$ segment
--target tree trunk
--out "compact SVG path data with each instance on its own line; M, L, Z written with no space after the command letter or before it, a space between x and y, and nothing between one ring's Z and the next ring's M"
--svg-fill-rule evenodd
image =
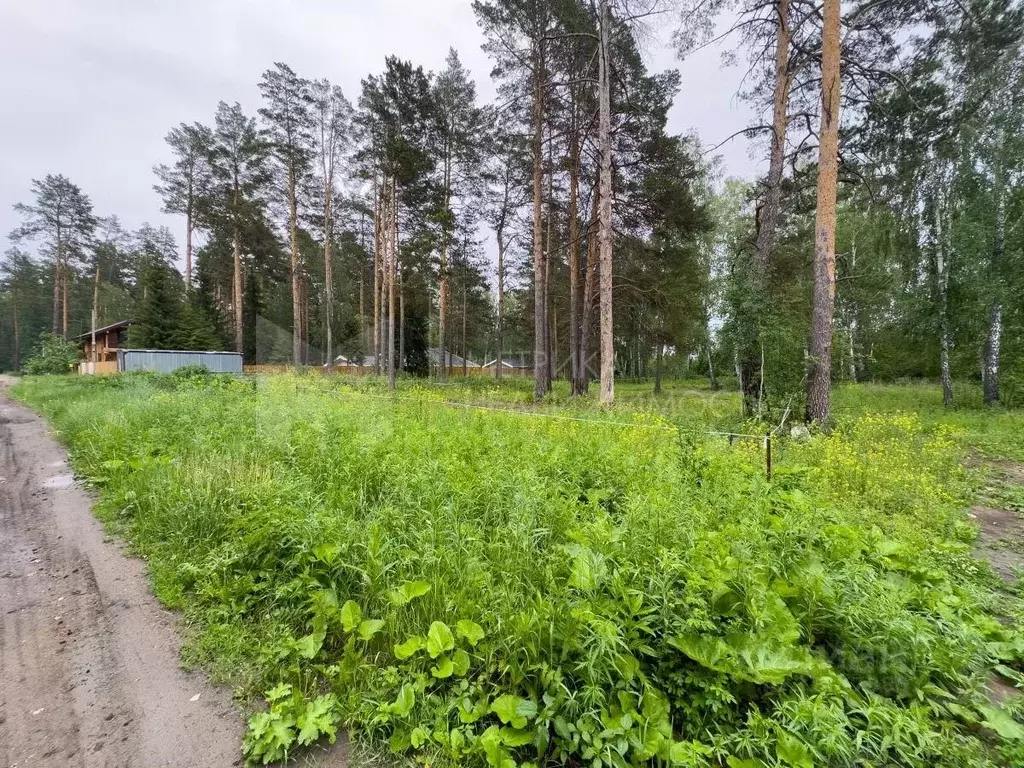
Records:
M333 343L333 309L334 299L332 237L333 226L332 215L333 192L329 181L325 184L324 223L324 259L325 281L326 319L326 354L328 370L332 369L334 364ZM362 324L362 285L360 281L360 324Z
M373 269L373 373L379 375L381 371L380 362L381 351L380 340L380 333L381 311L380 300L381 290L380 281L382 237L382 213L381 196L377 188L377 176L375 172L374 177L374 244Z
M662 376L664 345L658 342L656 350L656 364L655 373L654 394L659 396L662 392Z
M53 303L52 320L53 334L57 336L60 332L60 317L61 275L61 255L62 245L58 243L54 259L53 276Z
M706 353L708 361L709 379L709 385L712 391L717 391L720 387L717 379L713 361L712 349L709 342L706 346Z
M68 276L70 270L65 256L62 272L62 289L61 293L62 313L61 336L66 339L69 325L69 281Z
M993 248L990 263L990 302L988 310L988 329L984 352L983 395L985 405L994 406L999 402L999 374L1003 308L1003 297L1002 264L1005 248L1006 203L1001 169L996 169L995 196L996 219Z
M442 236L440 260L439 312L438 339L439 359L443 362L439 367L439 380L443 383L446 379L446 372L444 363L446 346L446 329L448 310L448 285L449 281L448 268L449 235L447 217L451 200L451 162L450 153L446 146L443 171L443 192L445 221L442 226Z
M98 324L98 309L100 278L100 262L97 255L94 276L94 284L93 299L91 317L91 361L95 364L98 360L96 331Z
M785 156L785 144L788 126L788 106L790 86L789 63L790 47L789 0L777 0L776 9L778 20L774 74L773 125L768 172L763 203L760 212L750 289L757 295L750 300L754 307L748 321L752 328L743 330L748 335L741 354L744 405L747 412L752 414L755 404L763 403L761 361L761 336L762 314L766 302L771 260L775 246L781 209L782 180Z
M824 7L822 67L822 110L819 137L818 181L815 237L813 306L810 345L810 369L808 377L806 417L808 421L826 422L830 417L831 349L834 316L836 208L838 173L838 140L840 97L840 0L825 0Z
M580 315L581 305L579 250L580 246L579 217L579 139L575 127L570 135L569 158L568 242L569 300L569 373L571 394L575 396L582 394L580 390Z
M393 391L396 387L395 342L396 296L396 285L398 250L397 184L397 180L393 176L391 184L389 212L390 218L390 229L389 236L391 244L389 249L388 270L388 316L387 361L388 385Z
M288 175L290 250L290 256L293 314L293 342L292 359L293 365L297 366L301 364L302 356L302 313L297 229L297 202L295 169L289 166Z
M405 371L405 297L401 269L398 273L399 324L398 322L399 335L398 358L398 367L399 371Z
M240 235L236 224L232 239L233 259L233 302L235 333L235 352L243 353L243 296Z
M533 140L532 144L533 182L533 266L534 288L534 362L535 398L539 400L546 396L550 388L550 374L547 357L546 268L546 256L543 247L542 211L544 92L545 75L543 70L544 64L540 41L535 41L533 60Z
M614 400L614 350L612 296L613 287L612 272L612 157L610 91L610 13L607 0L600 1L599 85L599 122L600 190L598 239L600 270L600 339L601 361L599 402L609 406Z
M194 225L193 203L190 201L187 208L186 217L186 236L185 259L185 288L186 292L190 291L192 284L193 239Z
M18 296L16 291L12 295L13 329L14 342L13 353L13 369L18 372L21 368L20 355L20 345L21 341L20 334L20 327L18 301Z
M467 291L465 281L463 287L462 325L462 339L463 375L464 377L468 376L467 333Z
M589 389L589 373L590 355L589 346L590 336L593 325L593 314L594 296L596 289L598 267L596 230L600 193L596 182L592 195L592 206L590 222L587 229L587 253L586 276L581 313L580 342L579 354L580 358L580 377L578 388L581 394L586 394Z
M502 379L503 367L504 337L504 262L505 252L503 233L504 235L504 226L499 226L496 231L498 251L497 278L497 329L496 334L497 350L495 378L499 383Z
M953 393L950 360L951 335L948 306L948 290L951 254L949 246L949 229L946 219L947 211L944 184L941 180L936 186L934 207L935 223L936 272L940 352L940 367L944 406L949 407L953 402Z

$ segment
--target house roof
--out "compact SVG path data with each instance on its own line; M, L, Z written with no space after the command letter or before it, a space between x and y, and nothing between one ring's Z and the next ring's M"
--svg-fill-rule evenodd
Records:
M129 327L133 322L130 320L124 320L96 329L94 332L98 334ZM74 337L77 340L82 339L91 338L92 332L91 330Z
M525 369L530 367L528 363L522 359L518 358L503 358L501 362L503 368L516 369ZM494 359L484 363L483 367L496 367L498 360Z
M462 367L477 368L481 367L478 363L460 356L448 350L444 355L444 362L452 367ZM440 348L430 348L428 351L428 358L431 365L439 365L442 358Z

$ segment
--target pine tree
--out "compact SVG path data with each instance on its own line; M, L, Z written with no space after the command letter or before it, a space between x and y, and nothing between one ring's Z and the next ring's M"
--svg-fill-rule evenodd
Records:
M181 311L180 281L176 273L167 266L157 261L152 261L143 273L143 296L138 305L133 322L129 329L129 343L133 348L165 350L178 348Z
M193 277L193 236L198 226L203 208L211 191L212 178L210 164L210 156L213 144L213 133L208 127L198 123L190 125L184 123L168 132L165 140L172 150L175 158L173 165L159 164L152 169L160 181L153 189L163 198L163 212L184 215L186 219L185 264L185 285L187 291L191 288Z
M52 265L53 314L52 319L53 333L66 337L68 330L70 282L76 265L84 261L92 241L97 223L90 198L76 185L63 175L47 175L42 180L32 179L32 187L35 198L34 204L15 204L15 210L23 219L22 224L10 234L13 244L28 241L38 242Z
M267 182L269 178L266 166L267 146L253 119L246 117L238 103L231 105L220 101L215 118L214 141L211 156L214 183L212 189L210 209L212 221L217 225L226 227L230 234L233 266L230 304L232 310L236 351L242 352L244 348L244 289L242 265L243 239L247 230L251 230L261 221Z
M299 76L286 64L276 63L273 68L264 72L259 87L266 105L258 111L267 126L266 138L268 146L277 162L278 182L287 209L288 231L291 253L291 282L293 315L292 334L292 363L299 366L303 361L302 304L302 280L298 235L300 190L310 172L313 158L313 125L311 83Z

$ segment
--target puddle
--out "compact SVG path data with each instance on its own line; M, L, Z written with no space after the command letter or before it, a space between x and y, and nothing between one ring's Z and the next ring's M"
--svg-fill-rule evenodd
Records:
M74 486L75 481L73 474L68 473L54 476L43 481L41 485L42 488L51 489L65 489Z

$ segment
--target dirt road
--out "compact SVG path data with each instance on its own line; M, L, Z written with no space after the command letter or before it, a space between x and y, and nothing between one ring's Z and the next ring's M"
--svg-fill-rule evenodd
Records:
M228 690L211 686L201 675L180 669L177 638L174 616L161 608L149 592L142 562L124 556L117 545L104 540L103 530L90 513L90 496L75 484L64 453L38 416L4 396L10 380L0 380L0 768L156 768L161 766L214 768L239 765L242 721Z

